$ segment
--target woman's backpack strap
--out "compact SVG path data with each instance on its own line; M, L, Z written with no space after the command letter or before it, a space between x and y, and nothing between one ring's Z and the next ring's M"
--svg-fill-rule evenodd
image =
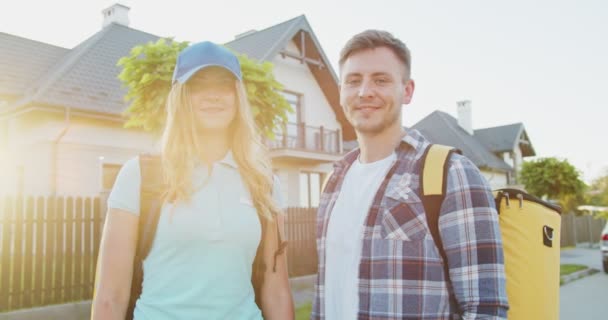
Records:
M140 213L139 218L136 251L133 263L133 273L132 277L130 297L126 315L127 320L132 319L135 304L142 292L143 274L143 262L149 253L156 231L162 205L162 194L164 187L161 162L159 156L141 154L139 158L141 180L140 193Z

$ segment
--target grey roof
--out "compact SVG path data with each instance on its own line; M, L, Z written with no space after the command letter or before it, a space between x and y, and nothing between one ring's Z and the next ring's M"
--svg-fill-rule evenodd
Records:
M308 21L304 14L294 18L270 27L263 30L251 32L225 44L228 47L240 53L246 54L249 57L261 61L271 61L301 29L306 32L314 43L322 61L331 73L337 84L337 77L326 56Z
M259 61L272 60L275 56L278 50L282 49L284 40L290 40L298 29L299 30L298 26L305 28L306 27L302 21L305 20L304 16L299 16L289 20L259 31L250 32L242 36L237 36L237 38L225 44L228 47L240 53L246 54L249 57Z
M484 168L502 171L512 171L511 167L501 159L494 154L479 140L475 137L469 134L459 126L456 119L447 113L440 111L435 111L411 127L420 131L430 142L452 146L461 150L465 156L469 158L474 164L480 168Z
M75 109L99 113L120 115L128 105L123 98L127 91L121 84L117 77L121 70L116 64L120 58L128 55L134 46L157 40L161 37L114 23L107 26L71 50L53 46L6 34L0 34L0 95L14 95L9 105L0 109L0 114L22 107L34 104L49 106L70 107ZM320 61L324 64L323 68L310 67L311 71L337 116L337 120L342 124L344 138L354 138L354 131L346 120L342 109L339 104L339 95L337 78L306 18L302 15L266 29L243 36L225 45L260 61L272 59L284 49L288 42L298 36L304 35L306 56Z
M478 139L489 149L493 152L504 152L511 151L518 146L522 137L530 143L526 145L522 145L523 156L534 156L535 152L528 138L523 123L516 123L512 124L494 127L474 130L474 136Z
M56 105L98 112L113 114L119 114L126 108L127 104L123 98L126 92L117 77L121 70L116 64L121 57L128 55L132 47L151 41L156 41L160 37L117 24L110 24L71 50L54 64L53 68L31 85L31 93L27 94L18 105L22 105L34 102L47 105Z
M69 50L64 48L0 32L0 95L20 96L24 95L29 85L41 76L66 54Z

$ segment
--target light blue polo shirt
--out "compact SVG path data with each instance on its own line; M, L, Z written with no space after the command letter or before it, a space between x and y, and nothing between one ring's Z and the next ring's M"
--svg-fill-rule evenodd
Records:
M255 302L254 292L251 282L252 265L261 236L261 226L250 196L239 174L236 163L229 151L224 159L212 165L211 175L205 166L197 167L193 173L194 193L190 203L166 204L162 207L156 234L149 255L143 262L144 276L142 293L136 304L134 314L135 320L186 319L262 319L261 313ZM118 175L108 201L108 207L120 209L139 215L141 178L138 157L125 163ZM278 179L274 180L274 198L280 203Z

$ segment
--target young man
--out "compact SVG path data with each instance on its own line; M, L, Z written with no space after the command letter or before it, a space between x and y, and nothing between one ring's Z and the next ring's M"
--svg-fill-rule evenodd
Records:
M449 159L446 195L440 209L439 230L448 261L443 261L429 231L420 192L421 157L429 143L417 130L405 131L401 124L402 105L411 103L415 85L410 76L410 52L403 42L384 31L369 30L352 37L342 50L340 60L340 101L347 118L355 129L360 148L351 152L335 165L335 169L325 188L318 213L317 237L319 260L318 285L311 319L504 319L508 310L501 239L493 197L487 183L478 170L467 158L456 154ZM444 272L444 263L449 267L449 279Z

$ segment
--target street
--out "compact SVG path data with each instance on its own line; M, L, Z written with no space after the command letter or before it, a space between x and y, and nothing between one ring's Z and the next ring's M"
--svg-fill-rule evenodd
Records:
M583 320L608 319L608 274L605 274L602 270L599 248L584 248L568 249L561 252L561 264L582 264L601 271L599 273L565 284L560 289L560 320Z

